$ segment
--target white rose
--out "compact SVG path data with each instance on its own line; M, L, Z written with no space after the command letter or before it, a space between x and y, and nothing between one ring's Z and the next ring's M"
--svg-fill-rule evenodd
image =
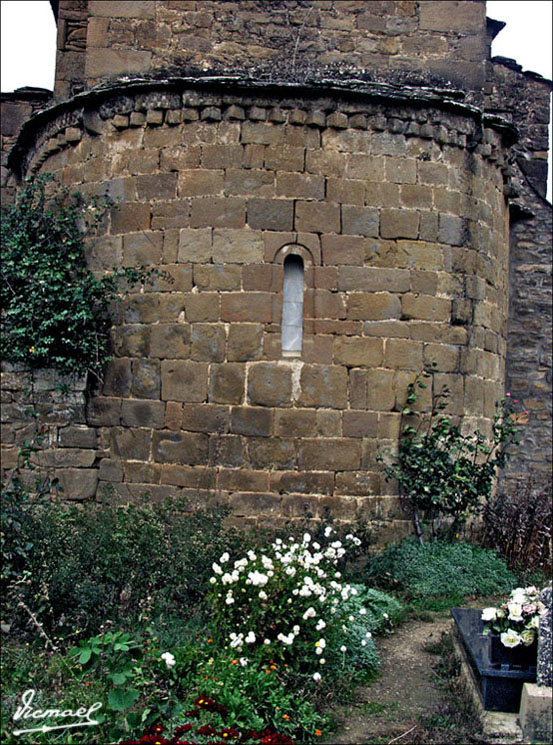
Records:
M491 621L495 620L497 616L497 612L496 608L490 607L491 608L486 608L482 611L481 618L484 621Z
M161 657L165 662L168 668L170 668L176 664L176 662L175 658L172 653L166 652L161 655Z
M509 603L507 607L509 612L507 617L511 620L515 621L522 621L522 606L517 603Z
M264 586L268 581L268 576L262 573L257 571L253 571L248 574L248 577L254 586Z
M313 681L314 679L317 683L318 682L321 680L321 676L320 673L317 672L313 674Z
M233 648L237 648L241 647L243 640L243 636L244 635L240 634L231 633L230 636L231 641L230 643L230 647Z
M522 643L526 646L530 646L534 641L536 637L535 631L531 629L526 629L521 632L520 636Z
M509 648L513 648L517 646L521 643L521 638L517 632L509 628L506 632L501 633L500 638L503 645Z
M245 642L248 644L252 644L254 643L256 639L255 635L253 631L250 631L247 636L246 635Z

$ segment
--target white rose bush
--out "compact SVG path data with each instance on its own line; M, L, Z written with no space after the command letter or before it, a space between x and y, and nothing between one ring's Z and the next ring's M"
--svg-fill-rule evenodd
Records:
M545 607L541 601L538 589L534 585L526 588L517 588L511 592L509 599L499 606L483 609L481 617L484 627L483 634L495 633L499 635L503 645L508 648L514 648L520 646L531 646L537 638L540 617L545 611Z
M226 552L213 566L208 599L215 624L227 647L235 653L257 658L261 661L278 661L319 683L337 665L369 668L364 672L374 673L379 662L372 639L376 616L385 623L382 614L373 608L365 608L361 599L366 587L345 583L338 568L347 557L348 550L357 546L360 540L349 533L343 541L337 540L334 529L327 526L323 546L307 533L301 539L275 540L263 550L248 551L245 557L232 561Z

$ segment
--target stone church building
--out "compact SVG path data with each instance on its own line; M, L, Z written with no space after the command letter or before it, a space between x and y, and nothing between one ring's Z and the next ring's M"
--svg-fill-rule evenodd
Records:
M36 373L40 417L48 425L49 441L39 460L61 479L65 499L130 501L147 492L153 500L175 495L196 504L226 503L242 522L323 516L328 508L340 519L352 519L357 511L381 522L385 536L400 535L409 525L399 510L396 485L385 480L378 452L397 445L407 386L426 365L436 363L435 385L452 389L448 410L468 427L489 430L497 401L508 389L529 413L522 421L522 444L510 462L509 479L551 468L551 206L545 199L551 82L505 58L490 58L491 41L505 24L486 17L486 4L478 0L439 2L420 0L150 0L135 2L62 0L50 3L58 25L56 81L53 93L29 88L2 95L2 187L9 202L23 179L44 172L87 195L109 195L113 203L101 234L90 243L89 260L93 272L142 265L163 270L151 283L124 298L113 328L113 357L101 384L77 382L70 396L59 398L51 371ZM12 465L28 425L21 372L5 364L2 445L4 468Z

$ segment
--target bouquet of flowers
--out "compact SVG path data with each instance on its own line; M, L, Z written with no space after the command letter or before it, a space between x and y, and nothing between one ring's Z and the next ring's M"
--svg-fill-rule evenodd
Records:
M492 607L483 609L481 618L484 623L483 633L486 635L494 632L500 635L501 642L505 647L512 648L522 645L531 646L537 637L540 616L545 613L545 606L540 600L540 594L536 587L531 586L526 588L517 588L511 592L509 600L496 608Z

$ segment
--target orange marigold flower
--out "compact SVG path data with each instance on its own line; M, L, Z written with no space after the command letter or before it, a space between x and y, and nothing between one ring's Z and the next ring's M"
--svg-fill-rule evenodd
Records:
M283 714L283 719L288 720L290 719L290 716L286 714Z
M267 673L265 674L270 674L271 670L269 669L268 668L265 672Z
M315 734L316 736L320 736L322 735L322 731L318 729L315 730Z
M271 665L270 669L272 670L276 670L277 668L277 666L275 665Z

